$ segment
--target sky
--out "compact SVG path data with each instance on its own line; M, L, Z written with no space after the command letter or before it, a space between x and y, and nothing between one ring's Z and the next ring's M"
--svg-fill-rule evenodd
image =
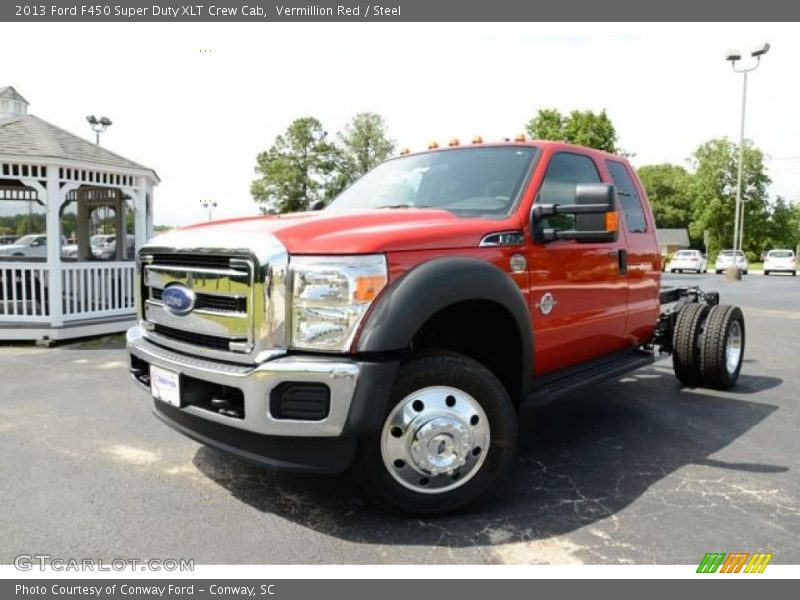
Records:
M107 148L156 170L162 180L155 192L155 224L187 224L208 218L200 200L216 201L215 218L258 214L249 192L257 154L267 148L295 117L315 116L332 135L360 111L382 113L398 146L422 151L431 140L468 139L481 134L486 141L516 136L540 108L607 110L617 129L619 145L631 154L635 166L665 162L684 165L696 146L711 138L725 136L738 141L742 79L724 59L727 50L739 48L745 54L766 40L772 46L759 68L749 76L746 135L767 154L772 194L800 202L800 40L796 24L509 24L276 23L196 24L189 23L0 24L0 86L13 85L31 104L29 112L81 136L93 139L85 115L107 115L114 123L101 141Z

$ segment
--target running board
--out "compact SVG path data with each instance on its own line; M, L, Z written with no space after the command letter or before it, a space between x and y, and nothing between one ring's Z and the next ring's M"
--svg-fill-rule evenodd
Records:
M525 405L542 405L547 404L560 397L611 379L617 378L654 362L654 356L653 352L639 348L630 350L597 359L571 367L537 378L532 391L525 400Z

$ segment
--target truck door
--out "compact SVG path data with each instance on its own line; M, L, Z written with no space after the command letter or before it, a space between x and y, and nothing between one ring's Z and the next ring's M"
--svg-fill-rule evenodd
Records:
M645 210L646 197L629 165L621 161L605 159L605 165L616 187L622 214L621 225L626 231L626 237L628 260L628 290L626 332L630 346L634 346L644 344L652 333L653 324L657 322L660 310L659 297L659 251L652 212Z
M610 243L581 242L562 240L545 243L534 242L527 236L530 283L530 308L534 331L535 373L542 374L584 362L626 348L627 288L625 234L621 227L619 239ZM546 204L574 204L576 184L602 182L601 170L591 155L571 150L552 153L535 195L535 202ZM572 229L576 215L559 215L548 218L547 228Z

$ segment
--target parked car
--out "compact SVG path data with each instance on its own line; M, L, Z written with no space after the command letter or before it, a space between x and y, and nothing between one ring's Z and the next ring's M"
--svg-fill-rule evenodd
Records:
M155 416L185 435L261 465L309 473L352 471L367 496L392 510L429 516L473 506L495 491L515 460L520 405L547 402L653 363L659 352L672 352L674 373L685 385L727 390L737 382L744 354L745 328L741 309L719 304L719 294L686 288L660 288L659 244L651 208L636 172L624 157L559 142L518 142L450 147L392 158L372 170L321 210L284 217L260 217L188 227L154 238L140 250L141 284L136 286L138 323L127 335L131 377L154 399Z
M18 238L13 244L0 246L0 256L35 257L47 257L47 236L44 234L30 234ZM62 235L62 246L66 244L66 238Z
M672 273L688 271L692 271L698 273L707 273L707 259L705 255L698 250L680 250L674 254L669 264L668 270Z
M108 237L95 251L93 246L93 251L98 259L109 260L114 258L116 254L116 236L112 235ZM126 247L123 259L134 259L135 243L135 237L132 235L125 235Z
M715 265L715 270L716 274L722 274L727 269L734 266L733 258L734 254L734 250L722 250L717 257ZM736 253L736 266L742 270L743 274L748 274L748 262L743 250L738 250Z
M769 275L778 272L789 273L793 276L796 276L796 259L794 251L783 249L775 249L769 251L764 262L764 275Z

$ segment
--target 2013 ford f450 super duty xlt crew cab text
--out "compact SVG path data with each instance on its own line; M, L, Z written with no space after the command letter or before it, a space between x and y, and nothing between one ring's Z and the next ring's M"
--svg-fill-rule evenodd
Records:
M395 511L431 515L473 506L496 488L515 457L518 407L524 402L544 402L652 363L659 353L672 352L675 374L685 385L727 389L736 383L743 359L745 332L741 309L718 304L718 295L696 289L660 288L661 259L653 214L636 173L623 157L566 144L523 140L493 144L475 143L398 156L377 166L320 211L223 221L184 228L153 239L138 252L138 326L127 332L131 374L154 398L154 413L173 428L201 442L265 466L307 472L342 472L350 467L368 496Z

